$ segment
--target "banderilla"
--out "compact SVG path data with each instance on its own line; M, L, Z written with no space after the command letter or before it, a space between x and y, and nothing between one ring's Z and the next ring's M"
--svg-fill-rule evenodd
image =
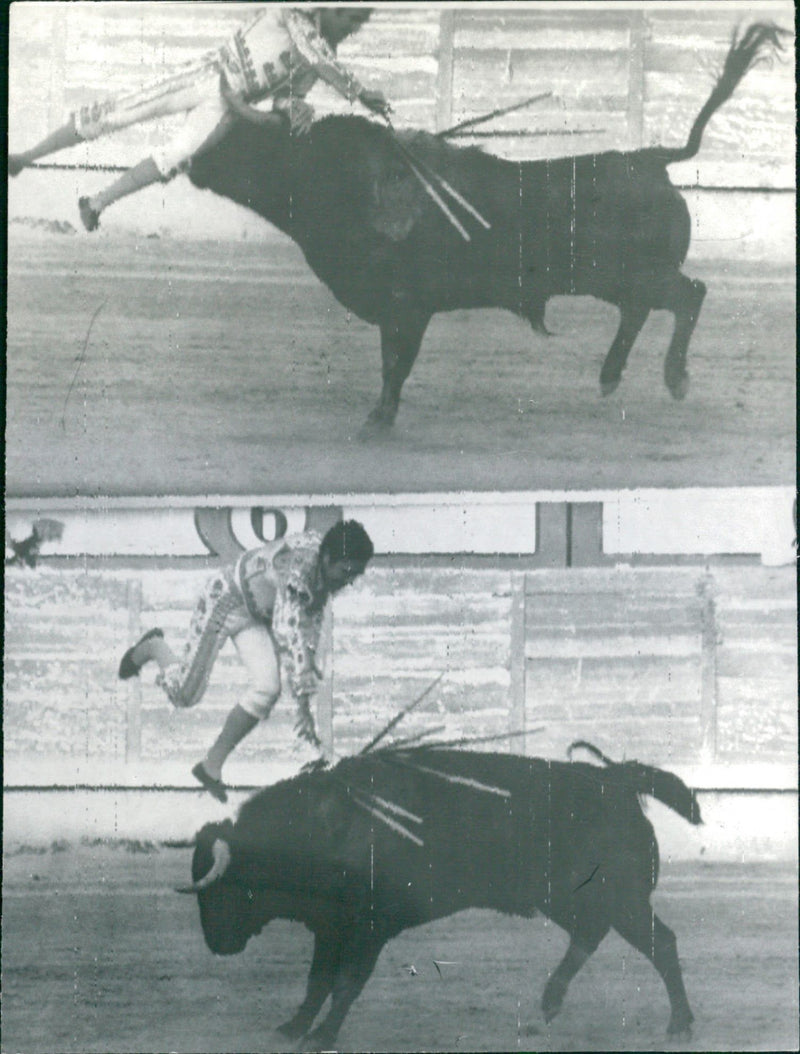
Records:
M531 97L511 105L496 109L488 113L462 121L457 124L436 133L436 138L448 138L467 129L519 110L535 103L551 97L553 93L549 91Z
M462 195L443 177L432 169L427 163L409 150L402 142L387 119L388 127L395 145L423 186L451 223L466 241L470 241L470 235L459 222L436 191L436 186L447 194L486 229L491 229L491 223Z
M442 671L416 699L399 711L391 721L387 723L381 731L363 748L359 752L360 755L370 753L379 742L382 741L389 732L428 695L444 676L446 671Z
M465 241L472 241L469 233L444 200L440 191L447 195L486 229L491 229L491 223L482 216L480 212L443 177L436 172L423 160L409 150L401 140L394 128L388 113L381 114L385 121L392 141L411 171L419 181L425 191L447 219Z

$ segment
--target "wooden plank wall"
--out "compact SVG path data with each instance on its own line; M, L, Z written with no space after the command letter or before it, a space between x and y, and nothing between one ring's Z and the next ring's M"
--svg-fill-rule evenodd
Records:
M778 570L756 573L756 569L714 574L714 601L717 630L716 669L716 754L720 759L742 762L760 759L785 758L794 751L797 740L797 608L796 577Z
M547 9L539 11L488 8L484 10L456 11L453 42L452 123L460 122L539 94L552 91L553 97L481 127L476 141L502 156L515 158L550 157L632 145L628 127L631 27L640 17L640 12Z
M413 735L427 727L444 724L443 737L475 736L507 731L509 703L509 618L511 599L508 572L430 570L423 568L396 572L376 568L360 591L341 595L335 615L334 680L335 717L334 726L336 749L348 753L366 743L396 712L416 698L443 671L445 679L403 723L401 735Z
M4 676L3 707L4 751L32 757L52 755L110 756L125 760L126 702L110 667L120 642L128 639L129 607L129 575L36 572L36 578L5 569Z
M613 8L527 8L497 4L484 8L379 7L368 26L341 47L340 55L366 83L381 87L396 107L396 123L435 130L542 92L552 92L554 97L481 127L473 141L508 158L535 158L660 143L681 144L708 93L743 10L702 2L695 9L629 5ZM215 47L251 12L244 4L197 4L187 20L185 5L166 3L56 3L13 6L9 57L10 143L39 138L70 110L106 94L134 89ZM790 40L786 62L753 69L707 130L699 161L674 169L675 182L788 189L794 186L794 67ZM126 131L61 155L66 161L131 165L180 124L180 117ZM786 2L745 11L747 18L773 19L791 28L793 10ZM310 97L321 112L348 110L349 106L322 85Z
M704 740L702 687L703 635L702 573L696 569L661 571L576 570L570 576L555 572L530 573L526 580L525 695L527 727L545 726L542 732L528 737L528 748L553 754L576 738L587 738L615 757L623 750L631 757L646 757L659 763L699 761Z
M416 569L379 565L336 600L332 650L333 734L337 753L354 753L444 670L444 679L397 731L406 736L441 725L440 737L491 735L527 728L529 734L512 749L560 757L572 738L587 737L613 755L639 756L665 765L719 762L792 765L797 752L795 569L732 566L635 569L456 570L422 560ZM170 641L182 642L195 597L209 572L199 569L72 571L43 568L33 573L10 569L7 575L4 730L7 755L127 762L190 761L207 747L245 683L231 644L223 650L203 704L187 712L171 709L148 672L140 682L120 683L115 674L122 649L145 627L161 625ZM238 756L252 761L292 756L293 703L284 697L263 729L242 744Z
M682 145L719 72L736 25L756 17L792 27L789 7L777 5L743 13L724 6L699 5L696 10L630 6L612 9L518 11L511 8L456 12L453 39L453 122L463 120L542 92L553 91L553 98L493 122L477 141L500 155L513 158L548 157L657 144ZM786 60L752 69L707 129L699 159L670 170L674 181L715 186L793 187L795 128L792 44L787 42Z

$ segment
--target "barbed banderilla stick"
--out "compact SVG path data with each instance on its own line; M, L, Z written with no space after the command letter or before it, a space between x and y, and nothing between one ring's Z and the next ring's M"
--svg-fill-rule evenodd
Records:
M470 235L455 218L435 190L436 185L486 229L491 229L491 223L462 195L443 177L435 171L425 162L405 146L390 125L390 133L397 148L424 187L436 202L465 240L470 241Z
M465 129L470 128L521 109L540 101L552 97L553 92L550 91L533 96L514 104L494 110L486 114L473 118L467 119L455 125L436 133L436 138L447 138Z
M482 736L464 737L456 739L432 742L423 744L426 749L434 750L472 744L511 739L529 735L533 735L545 730L545 726L538 727L515 732L503 733Z
M363 755L371 752L378 743L409 713L428 695L444 676L446 671L443 670L425 690L414 700L400 711L395 716L358 754Z
M440 724L431 728L422 730L412 735L398 739L394 739L392 743L392 749L405 748L411 745L420 743L422 740L446 730L446 725Z
M436 180L440 186L455 201L471 215L486 229L491 229L491 223L462 195L442 176L431 168L424 161L413 154L401 143L400 145L409 157L430 180Z
M400 142L393 136L395 144L403 155L407 165L420 182L423 188L439 208L444 215L465 241L471 241L470 235L446 204L433 185L416 165Z
M396 132L388 115L383 115L392 141L410 169L420 182L426 192L444 215L465 241L471 241L470 234L444 201L439 191L443 191L486 229L491 229L491 223L462 195L443 177L432 169L427 163L413 153L405 146Z

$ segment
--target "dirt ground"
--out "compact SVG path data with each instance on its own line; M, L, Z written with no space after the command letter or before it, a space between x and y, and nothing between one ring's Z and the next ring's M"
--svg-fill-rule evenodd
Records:
M292 1049L273 1028L292 1014L302 998L311 951L311 936L298 924L275 922L240 955L226 959L214 958L203 945L194 898L173 893L172 886L188 879L191 849L125 842L114 845L55 844L46 850L7 846L3 884L3 1053L278 1051ZM613 933L574 981L560 1015L546 1027L538 1009L543 984L567 945L564 933L542 919L518 920L486 912L469 912L402 934L383 951L374 974L342 1028L340 1051L480 1051L663 1050L669 1003L654 969ZM798 1049L796 869L787 864L663 863L662 880L653 900L658 912L676 932L688 991L696 1019L692 1040L669 1045L676 1050L729 1051ZM439 976L432 960L444 961Z
M663 361L671 330L671 317L654 312L634 348L620 389L605 400L599 395L598 371L618 324L615 309L586 298L556 298L547 309L552 338L534 335L521 319L498 311L459 312L434 318L405 391L394 434L378 444L364 445L355 436L380 392L379 332L346 312L314 277L293 246L248 243L208 244L107 235L96 239L12 230L9 247L8 316L7 492L13 496L306 493L789 484L794 478L795 416L795 271L759 263L687 264L686 272L707 282L709 291L690 350L691 391L684 402L674 403L662 383Z

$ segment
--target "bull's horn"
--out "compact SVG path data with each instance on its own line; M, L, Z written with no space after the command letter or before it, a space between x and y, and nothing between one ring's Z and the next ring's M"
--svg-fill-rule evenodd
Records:
M252 123L260 125L269 124L275 124L281 118L273 112L260 110L247 104L242 97L233 90L228 83L225 74L221 71L220 78L220 91L227 107L239 116Z
M182 893L195 893L207 888L224 875L230 863L231 857L230 847L224 839L216 839L212 845L213 863L211 868L205 876L188 886L175 887L176 891Z

